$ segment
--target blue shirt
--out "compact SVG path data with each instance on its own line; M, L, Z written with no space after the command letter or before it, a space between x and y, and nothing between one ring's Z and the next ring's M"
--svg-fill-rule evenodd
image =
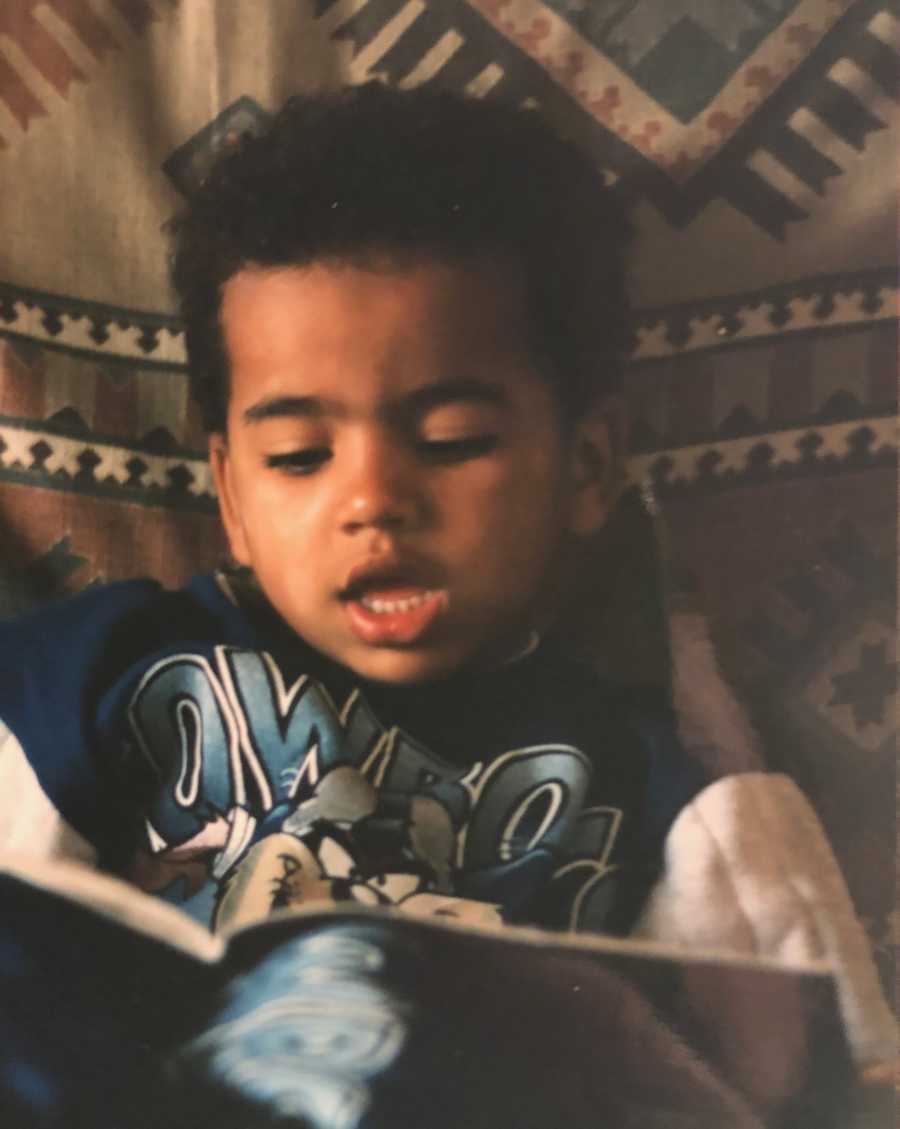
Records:
M485 913L513 922L620 933L628 931L660 869L662 844L675 815L706 783L701 769L681 751L662 692L612 686L548 645L495 671L459 674L428 685L399 686L367 681L321 655L292 633L252 589L218 576L202 576L176 593L144 580L108 585L0 627L0 718L18 739L46 795L68 823L95 848L101 865L184 908L213 929L251 921L278 907L345 900L398 906L413 913L469 917Z

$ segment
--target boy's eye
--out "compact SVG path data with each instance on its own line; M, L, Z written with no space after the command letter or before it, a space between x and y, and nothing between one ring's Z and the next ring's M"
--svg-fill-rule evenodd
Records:
M430 461L441 463L459 462L480 457L495 449L499 440L498 435L486 434L484 435L466 436L457 438L435 439L426 438L419 441L418 446L420 453Z
M265 462L267 467L285 472L294 475L304 475L313 473L326 463L332 456L332 450L327 447L313 447L294 450L267 456Z

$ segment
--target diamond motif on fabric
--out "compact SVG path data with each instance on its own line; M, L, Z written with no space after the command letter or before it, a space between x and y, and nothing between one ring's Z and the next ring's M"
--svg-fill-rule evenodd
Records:
M853 751L877 754L890 747L898 729L896 703L898 690L894 624L895 578L892 562L875 556L852 522L844 520L818 554L821 563L806 571L785 577L767 601L742 627L742 636L766 658L772 680L771 692L783 711L822 748L833 747L835 741Z
M58 598L69 586L73 577L89 563L87 558L73 551L71 537L66 535L55 542L46 552L31 559L26 567L15 569L7 567L0 571L0 619L24 613L38 604L54 597ZM79 578L84 585L86 579Z
M897 657L890 654L895 642L888 623L878 618L868 618L861 624L853 624L846 638L836 637L834 651L806 685L803 695L804 703L815 712L817 717L861 748L874 752L882 748L896 730L895 705L897 692ZM820 651L820 662L824 656Z
M358 83L377 76L408 88L429 83L488 97L499 94L512 101L536 100L551 117L572 127L590 144L608 179L621 182L626 192L649 197L673 226L686 226L714 199L723 198L776 238L784 238L788 225L808 215L794 195L798 184L820 194L841 171L828 137L861 150L872 132L885 128L856 78L895 97L898 58L892 36L895 22L887 0L720 0L433 0L417 3L394 0L364 0L345 11L333 0L320 0L314 11L334 39L351 44L350 80Z
M874 645L862 642L858 668L830 675L835 694L829 703L830 707L851 706L857 731L871 725L884 725L886 713L886 703L891 696L897 693L897 662L887 660L887 649L891 641L887 637Z
M722 87L752 55L762 42L799 5L798 0L771 0L761 5L744 0L719 0L717 4L699 3L695 0L611 0L588 4L587 0L547 0L547 4L615 63L657 101L683 122L689 122L712 102Z

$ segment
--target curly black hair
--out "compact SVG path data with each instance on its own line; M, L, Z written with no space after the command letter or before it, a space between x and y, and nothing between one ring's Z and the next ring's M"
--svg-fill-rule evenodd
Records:
M186 330L191 389L208 431L223 432L227 415L228 369L219 318L223 284L245 266L303 266L318 261L365 263L385 259L396 264L431 259L445 262L484 256L507 263L524 279L533 352L539 369L555 391L565 419L577 418L594 395L615 389L627 330L624 260L631 229L616 193L603 187L596 165L572 143L556 135L537 111L430 90L399 91L374 82L336 92L292 97L261 134L245 136L223 152L181 215L173 220L172 276Z

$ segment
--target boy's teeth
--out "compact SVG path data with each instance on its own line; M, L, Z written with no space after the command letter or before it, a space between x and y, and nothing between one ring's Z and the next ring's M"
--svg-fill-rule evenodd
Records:
M410 610L421 605L434 595L433 591L427 590L418 595L402 599L388 600L363 596L359 602L367 609L377 614L393 614Z

